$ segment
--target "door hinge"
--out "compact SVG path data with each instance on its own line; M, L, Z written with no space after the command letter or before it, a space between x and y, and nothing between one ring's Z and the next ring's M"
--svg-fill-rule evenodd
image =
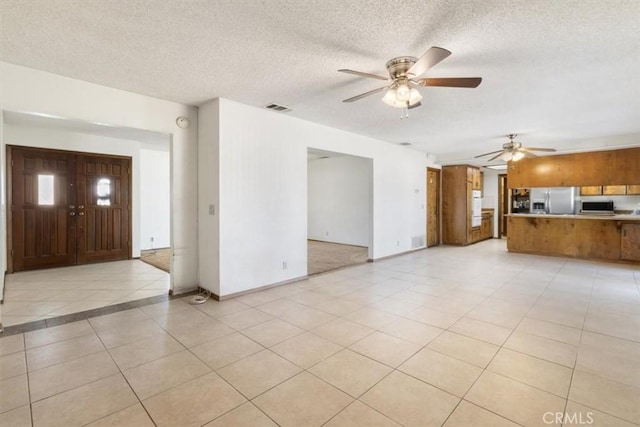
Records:
M12 158L11 163L12 168L14 165L14 161Z
M11 251L11 256L14 256L15 254L13 248Z

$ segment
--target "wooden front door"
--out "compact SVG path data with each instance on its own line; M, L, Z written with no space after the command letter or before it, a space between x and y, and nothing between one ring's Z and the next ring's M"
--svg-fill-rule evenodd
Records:
M78 235L77 248L78 264L128 259L130 251L130 226L131 206L129 202L130 198L130 159L117 158L100 156L79 155L77 165L78 186L77 191L77 213Z
M66 266L96 262L126 259L131 258L130 158L103 156L81 153L9 146L7 151L10 170L8 186L10 192L9 235L8 242L10 259L9 272Z
M439 213L440 197L440 170L429 168L427 170L427 247L436 246L440 244L440 217Z

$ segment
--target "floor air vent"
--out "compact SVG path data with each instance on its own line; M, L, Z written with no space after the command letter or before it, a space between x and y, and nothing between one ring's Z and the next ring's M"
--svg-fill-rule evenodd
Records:
M283 112L288 112L292 111L292 109L288 107L283 106L273 103L267 105L263 108L269 109L274 111Z

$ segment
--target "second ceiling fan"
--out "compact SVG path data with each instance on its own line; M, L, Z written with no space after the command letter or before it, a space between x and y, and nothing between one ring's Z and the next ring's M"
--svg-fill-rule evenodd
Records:
M487 161L490 162L498 158L500 158L505 161L518 161L525 157L529 158L536 157L533 151L546 152L555 152L557 149L549 148L523 147L521 143L514 140L517 136L517 134L510 134L506 136L509 138L509 142L503 144L502 150L499 150L474 156L474 158L478 158L496 154L496 155Z
M476 77L420 78L425 72L452 54L449 50L438 47L431 47L422 57L402 56L389 60L386 65L389 77L347 69L341 69L337 71L363 77L387 81L386 85L378 88L344 100L342 101L349 103L386 90L383 100L388 106L407 109L415 108L421 105L422 96L416 88L417 86L430 87L444 87L475 88L481 83L482 78Z

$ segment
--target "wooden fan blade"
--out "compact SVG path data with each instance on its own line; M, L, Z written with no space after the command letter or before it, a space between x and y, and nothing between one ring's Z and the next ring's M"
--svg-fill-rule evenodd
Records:
M525 147L523 147L523 148L524 150L533 151L552 152L556 152L556 149L546 148Z
M451 52L445 49L437 47L431 47L420 59L407 70L407 74L411 74L415 77L419 77L425 72L446 58L451 55Z
M356 101L368 96L381 92L387 89L389 87L387 86L379 88L378 88L361 94L344 100L342 102L348 103Z
M382 80L389 80L389 77L385 77L373 74L347 69L339 69L338 72L339 72L356 75L361 77L372 78Z
M408 107L409 111L411 109L417 108L423 105L422 104L421 102L420 102L418 102Z
M490 162L500 157L505 151L506 150L502 150L500 153L488 160L488 162Z
M482 78L478 77L466 77L464 78L424 78L416 81L415 83L421 86L446 87L475 88L482 82Z
M497 150L497 151L486 153L480 155L474 156L474 158L478 158L490 155L497 153L501 153L505 150Z

